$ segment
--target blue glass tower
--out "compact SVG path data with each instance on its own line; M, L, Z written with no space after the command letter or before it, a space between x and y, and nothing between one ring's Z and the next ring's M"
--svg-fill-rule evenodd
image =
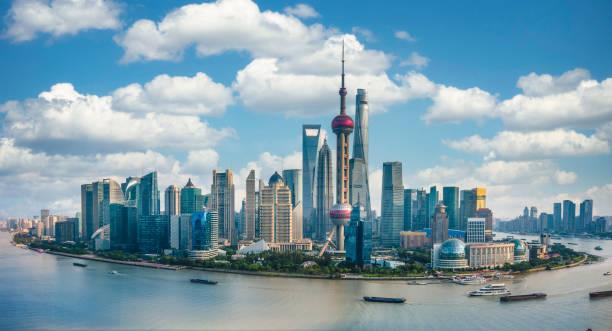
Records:
M351 220L345 230L345 239L346 261L350 263L354 263L360 266L370 264L372 248L372 222L366 219L366 212L364 208L359 205L355 205L351 213Z

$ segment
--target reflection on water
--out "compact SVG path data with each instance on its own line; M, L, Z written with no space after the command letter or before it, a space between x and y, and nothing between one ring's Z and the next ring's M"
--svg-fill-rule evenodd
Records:
M186 270L182 271L158 270L87 261L88 268L73 267L74 259L33 252L9 246L7 233L0 233L0 293L3 309L0 319L0 329L80 328L233 329L283 329L432 330L585 330L590 327L594 330L610 329L612 322L612 298L589 301L588 292L594 290L612 289L612 276L603 276L604 271L612 270L612 242L573 238L561 241L578 243L572 248L608 257L604 262L557 271L542 272L504 281L513 294L543 292L549 294L546 299L501 304L496 298L468 297L466 291L477 289L479 285L464 286L446 283L417 286L404 282L319 280L311 279L292 279L237 275ZM404 296L407 304L394 305L363 302L362 296ZM220 281L217 286L191 284L188 278L202 278ZM537 237L520 235L530 241ZM599 244L603 251L593 250ZM108 274L115 269L119 274Z

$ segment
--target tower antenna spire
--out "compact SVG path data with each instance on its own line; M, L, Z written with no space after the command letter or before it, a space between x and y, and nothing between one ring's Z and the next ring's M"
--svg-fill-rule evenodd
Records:
M342 86L340 87L345 88L345 77L344 66L345 60L344 55L345 51L344 40L343 38L342 45Z

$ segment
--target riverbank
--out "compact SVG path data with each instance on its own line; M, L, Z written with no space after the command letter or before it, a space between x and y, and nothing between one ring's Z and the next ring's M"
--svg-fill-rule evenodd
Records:
M151 268L159 269L174 270L181 270L187 268L183 266L175 266L160 264L145 262L123 261L104 258L99 257L91 255L82 255L51 251L45 251L44 253L80 259L102 262L118 264Z

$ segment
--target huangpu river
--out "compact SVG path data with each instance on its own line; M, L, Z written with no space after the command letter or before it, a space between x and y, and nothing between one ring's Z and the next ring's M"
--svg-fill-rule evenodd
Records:
M520 302L500 303L497 298L469 297L465 293L481 285L465 286L452 284L410 285L405 281L351 281L283 278L190 271L159 270L83 260L88 266L84 268L72 266L76 259L34 252L9 245L9 233L0 233L0 329L12 330L33 329L243 329L283 330L292 329L347 330L508 330L612 330L612 297L590 300L587 292L595 290L612 290L612 276L603 276L604 271L612 271L612 242L573 238L563 238L560 243L574 242L579 245L569 247L607 257L604 262L555 271L539 272L504 282L514 295L545 291L547 299ZM404 296L407 304L364 303L362 296ZM188 278L203 278L219 281L217 286L192 284ZM536 239L530 236L514 235L519 238ZM602 251L593 250L596 245L603 247ZM114 269L119 274L109 274Z

